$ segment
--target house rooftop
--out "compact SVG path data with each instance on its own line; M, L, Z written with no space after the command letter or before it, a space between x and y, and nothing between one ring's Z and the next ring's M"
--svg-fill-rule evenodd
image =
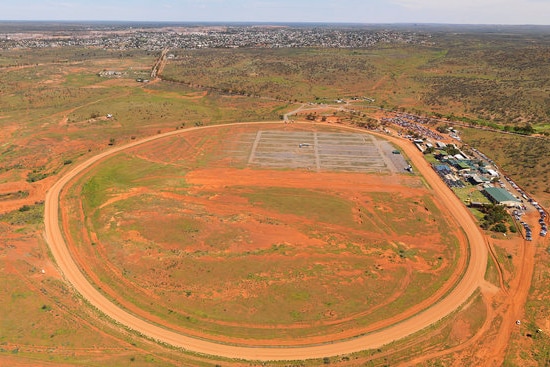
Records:
M493 199L493 201L500 204L508 202L519 202L519 200L513 196L506 190L502 188L494 187L487 187L489 188L485 188L485 192Z

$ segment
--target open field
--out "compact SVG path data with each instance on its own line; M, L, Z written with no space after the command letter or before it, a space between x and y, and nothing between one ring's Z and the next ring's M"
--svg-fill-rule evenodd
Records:
M261 132L225 128L193 139L169 138L115 156L87 174L62 199L75 204L64 225L90 281L121 306L160 325L173 325L179 331L247 344L254 337L262 344L301 342L345 337L367 331L370 324L387 316L385 306L390 304L395 315L412 304L420 288L438 295L462 265L457 265L465 253L456 251L462 234L450 229L446 214L430 191L433 182L395 174L403 171L393 156L379 155L381 138L357 142L365 131L343 132L344 124L377 127L384 108L461 118L471 123L512 128L530 123L538 133L548 133L548 38L531 32L510 35L462 32L457 33L435 32L424 45L379 45L370 49L176 50L161 76L178 82L156 80L141 84L135 79L148 77L159 53L136 49L118 50L72 47L0 50L0 271L0 311L0 364L19 366L55 366L285 365L289 362L244 362L234 359L210 358L157 344L117 325L78 295L61 272L45 242L42 220L47 189L78 164L110 148L170 131L231 122L280 120L288 112L298 121L316 119L315 129L279 124ZM490 256L486 280L463 306L433 325L398 342L356 353L296 362L308 366L330 363L346 366L369 365L546 365L550 324L547 238L525 243L518 235L504 238L491 235L486 238ZM546 162L547 140L461 128L463 140L487 154L529 193L548 208ZM323 152L299 143L313 144L318 138L327 149ZM117 71L117 76L98 76L101 71ZM81 208L75 194L86 193ZM373 98L353 102L353 96ZM429 244L419 238L428 232Z
M372 136L312 130L287 126L278 130L274 126L267 129L236 127L205 132L197 131L139 148L128 154L113 157L86 175L74 189L69 190L63 207L71 215L63 220L69 224L69 241L78 244L78 258L98 287L130 310L136 307L170 325L177 325L193 334L238 342L297 343L301 338L310 343L360 334L374 323L396 316L455 283L461 270L459 235L421 182L413 176L390 174L396 167L383 164L393 149L377 150ZM322 156L319 172L295 171L296 159L281 153L296 151L309 138L320 151L338 145L351 149L362 173L358 172L358 165L340 165L335 175L331 159L341 160L337 153ZM245 165L247 156L252 168L234 169L224 164ZM252 148L231 154L236 144ZM170 147L166 162L158 152ZM367 173L381 170L386 174L379 177ZM356 154L361 150L370 154L359 159ZM185 170L181 164L177 157L185 157ZM276 154L278 160L274 171L273 158ZM84 230L80 223L89 223Z
M245 95L271 97L279 100L334 103L335 99L367 96L370 100L361 104L369 106L399 109L422 114L464 117L469 121L492 125L509 126L531 124L541 132L548 132L550 117L548 94L550 69L547 38L533 34L518 34L511 37L494 33L481 34L462 30L453 34L441 32L433 34L432 44L409 46L379 46L367 49L337 50L330 49L222 50L175 50L176 59L168 63L162 78L194 85L199 84L222 91Z

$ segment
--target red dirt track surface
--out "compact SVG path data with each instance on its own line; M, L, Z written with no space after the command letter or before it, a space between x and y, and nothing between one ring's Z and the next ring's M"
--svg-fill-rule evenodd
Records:
M424 305L425 309L415 308L408 311L408 318L400 317L384 321L364 335L344 340L335 340L328 343L314 345L284 346L233 345L229 345L183 335L166 327L157 326L122 309L110 301L90 284L73 258L59 227L59 201L61 192L65 186L84 170L105 158L118 152L155 140L200 129L212 129L217 127L209 126L176 131L158 135L104 152L79 165L56 182L47 193L45 215L46 239L59 268L64 276L89 303L118 323L138 332L154 340L195 352L231 358L268 361L273 360L299 360L346 354L380 347L421 330L445 317L465 303L478 287L484 283L484 276L487 263L487 249L484 238L474 222L469 212L460 201L439 178L416 148L410 142L383 136L401 148L415 166L426 179L442 207L446 209L465 232L469 246L469 261L461 280L444 298L437 300L430 299L431 305ZM190 182L213 186L222 184L215 169L193 172L189 177ZM246 170L235 172L231 178L236 186L240 179L249 182L254 178L247 177ZM298 175L309 175L306 173L296 173L296 180L304 180ZM338 180L334 178L333 182L336 191ZM327 181L321 181L318 185L325 185ZM269 181L262 184L269 186Z

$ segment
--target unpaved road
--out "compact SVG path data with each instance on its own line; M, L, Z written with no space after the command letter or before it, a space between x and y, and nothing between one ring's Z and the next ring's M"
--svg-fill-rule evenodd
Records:
M190 351L223 357L265 361L274 360L300 360L339 355L377 348L412 334L440 320L452 312L469 298L483 280L487 262L487 251L483 236L477 227L467 209L434 172L417 149L410 142L390 137L382 136L400 147L411 160L414 166L422 173L440 201L452 214L459 226L463 228L470 244L469 263L461 281L448 295L425 310L397 324L352 339L319 345L288 347L275 346L271 347L225 345L202 339L196 339L156 325L135 316L115 305L90 284L73 259L63 237L59 223L59 200L62 189L81 172L104 158L124 150L144 143L193 130L215 128L220 126L206 126L174 131L157 135L103 152L78 165L55 183L47 193L45 204L45 237L57 265L67 281L92 305L119 324L136 331L151 339ZM222 126L245 125L244 123L222 125ZM366 133L361 129L346 128L352 130ZM245 123L249 125L266 123Z

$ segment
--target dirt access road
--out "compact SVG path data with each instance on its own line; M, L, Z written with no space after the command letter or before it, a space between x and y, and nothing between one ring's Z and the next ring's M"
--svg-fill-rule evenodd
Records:
M221 344L206 340L193 338L158 326L137 317L115 305L95 288L86 278L75 262L64 240L59 223L59 203L60 193L67 184L83 171L107 157L124 150L147 142L198 129L211 129L219 126L207 126L174 131L153 136L105 151L80 164L66 174L50 188L46 195L45 208L45 237L57 265L67 281L93 306L116 322L151 339L190 351L222 357L264 361L277 360L300 360L347 354L368 349L374 349L415 333L440 320L465 303L483 281L487 262L487 250L484 238L467 209L434 172L417 149L410 142L386 136L381 136L399 146L411 160L414 166L422 173L440 201L453 215L456 221L464 230L470 245L469 262L465 273L459 284L445 297L421 312L401 322L356 338L319 345L288 347L275 346L269 347L249 345L243 346ZM222 126L263 125L271 123L236 123ZM365 133L364 129L342 128Z

